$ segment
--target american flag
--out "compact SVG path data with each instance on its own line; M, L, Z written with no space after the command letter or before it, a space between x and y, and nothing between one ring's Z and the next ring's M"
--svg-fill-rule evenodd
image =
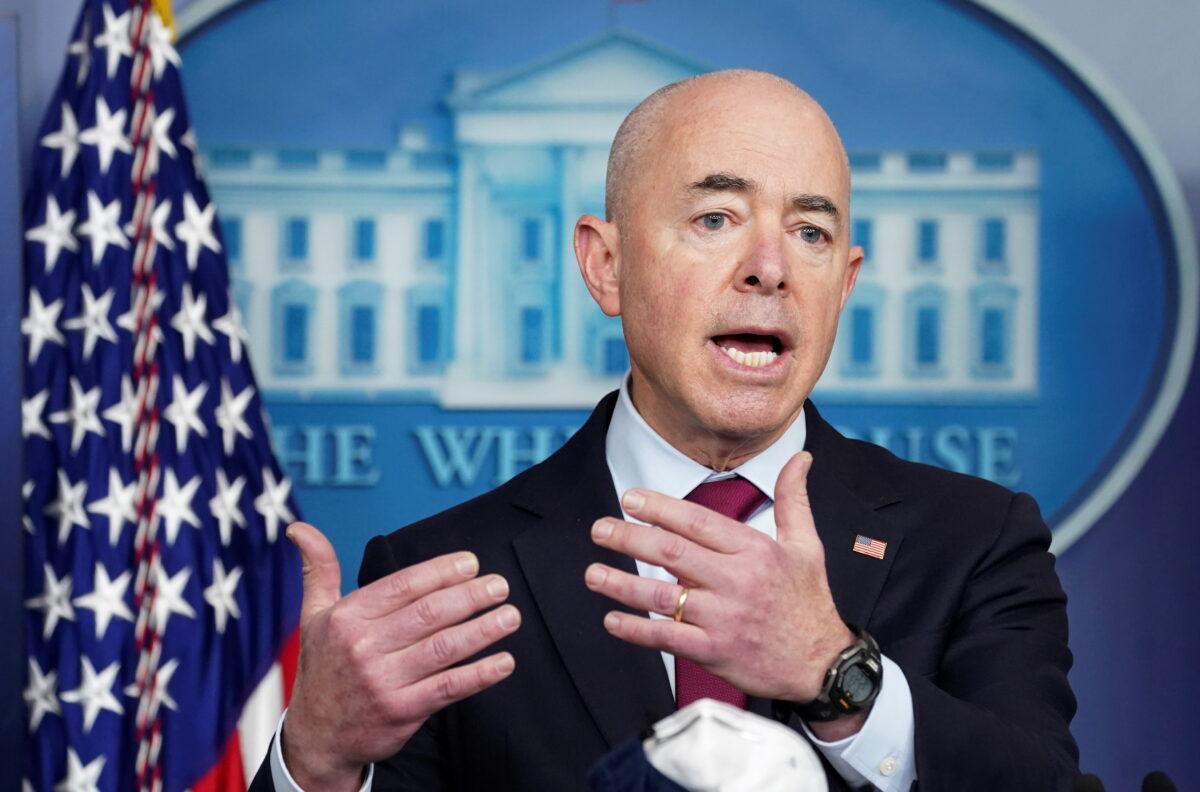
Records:
M294 676L301 588L298 555L282 533L296 512L289 485L270 449L266 418L249 364L214 208L199 171L195 140L183 99L177 54L164 0L86 0L74 29L63 74L42 125L24 207L26 310L22 324L26 359L22 421L25 450L24 508L28 663L25 693L27 725L26 788L40 790L242 790L263 756Z
M856 535L852 549L854 552L858 553L883 560L887 547L887 543L881 540L875 539L861 535Z

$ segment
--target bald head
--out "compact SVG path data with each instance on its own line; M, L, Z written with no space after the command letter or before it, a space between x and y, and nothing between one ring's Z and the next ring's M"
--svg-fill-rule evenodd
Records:
M849 173L848 160L832 122L814 99L789 80L767 72L745 69L732 69L703 74L663 86L638 104L623 121L613 141L607 165L605 213L610 222L622 223L631 205L631 197L648 156L652 158L659 145L669 140L674 125L694 121L699 99L756 104L767 103L782 110L789 107L801 113L817 131L831 136L844 167L848 185Z

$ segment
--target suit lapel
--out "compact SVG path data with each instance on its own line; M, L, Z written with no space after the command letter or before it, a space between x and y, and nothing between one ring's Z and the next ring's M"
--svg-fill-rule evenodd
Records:
M673 712L674 704L661 654L610 637L601 624L606 613L621 606L588 590L583 583L584 569L596 561L636 574L634 559L597 547L590 539L591 524L601 516L621 516L620 508L607 466L604 449L606 431L615 398L611 395L602 401L586 424L521 490L514 505L542 517L537 525L513 539L514 549L541 615L583 701L605 740L613 747Z
M829 584L839 613L846 622L861 627L866 627L903 538L903 530L877 511L900 500L889 493L887 482L873 479L870 470L858 469L850 458L850 443L821 418L809 401L805 408L807 427L806 448L813 454L814 460L809 476L810 501L818 533L824 546ZM884 557L880 559L854 551L854 540L858 535L886 542Z

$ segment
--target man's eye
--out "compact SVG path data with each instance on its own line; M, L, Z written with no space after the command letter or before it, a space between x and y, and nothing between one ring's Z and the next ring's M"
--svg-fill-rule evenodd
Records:
M722 228L726 219L725 215L718 213L710 213L703 216L702 221L706 229L711 230L718 230Z
M818 228L811 226L805 226L800 229L800 235L803 240L808 243L815 244L821 242L824 237L824 233Z

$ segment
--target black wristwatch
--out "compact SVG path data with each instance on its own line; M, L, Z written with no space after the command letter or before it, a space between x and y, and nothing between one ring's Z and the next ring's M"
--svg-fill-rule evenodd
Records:
M788 711L794 712L807 722L828 722L863 710L870 706L879 693L882 679L882 667L880 650L874 639L863 629L848 625L857 637L856 641L840 653L837 659L827 672L821 691L813 701L805 703L775 701L776 715L784 714Z

